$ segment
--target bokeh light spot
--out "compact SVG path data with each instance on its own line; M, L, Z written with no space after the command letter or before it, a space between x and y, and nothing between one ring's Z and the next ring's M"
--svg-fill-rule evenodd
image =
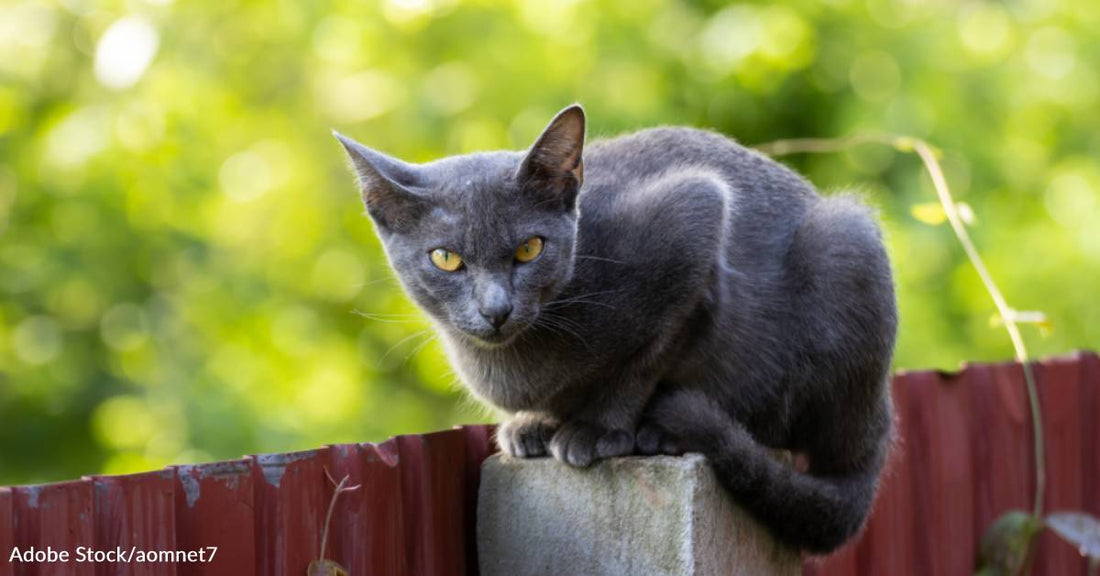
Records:
M430 15L435 7L435 3L431 0L385 0L383 11L386 18L392 23L400 25L407 25L415 23L424 19Z
M424 80L424 96L432 107L444 114L453 114L464 110L474 102L478 94L478 81L476 76L467 65L460 63L448 63L433 69Z
M109 125L106 113L102 108L92 106L79 109L67 116L49 132L47 139L47 151L42 160L50 166L58 168L73 168L78 167L106 148Z
M223 193L235 202L244 203L257 199L269 190L273 186L272 168L264 156L254 149L248 149L228 158L222 165L219 175L219 180Z
M751 6L735 5L718 12L708 20L699 38L701 52L706 62L717 72L724 72L735 67L756 50L762 40L762 24L756 8Z
M965 5L959 11L958 30L963 46L974 55L993 58L1005 55L1012 46L1013 31L1011 17L1003 4L982 1Z
M896 61L890 54L880 51L871 51L863 53L856 57L851 66L849 75L852 88L861 99L871 102L879 102L886 101L894 95L901 85L901 71Z
M338 122L359 122L379 116L388 112L400 103L404 97L405 91L400 83L387 74L372 70L367 70L352 75L331 77L323 76L319 82L315 91L315 96L322 111Z
M61 353L63 346L63 337L58 323L51 316L40 315L27 318L18 324L13 333L12 344L17 357L25 363L35 365L45 364L57 358Z
M156 54L159 42L159 35L153 26L141 16L126 16L113 23L102 36L97 46L94 67L96 78L105 86L115 89L123 89L135 85L144 74Z
M1100 174L1083 163L1079 165L1070 164L1056 169L1044 196L1044 203L1047 211L1053 219L1063 226L1073 228L1100 220L1097 210L1100 206Z
M1069 75L1073 70L1076 64L1076 47L1073 39L1060 28L1049 26L1038 30L1031 35L1027 43L1025 55L1027 63L1034 73L1054 79L1060 79Z
M54 36L57 25L57 19L55 13L46 3L31 1L0 5L0 72L26 77L35 75L43 65L51 53L47 48Z
M92 419L92 428L95 435L102 443L115 448L130 449L143 447L157 428L158 424L145 401L135 396L116 396L102 402L95 410Z
M101 323L101 335L103 339L110 347L120 351L129 351L140 347L148 337L148 320L145 311L142 307L129 303L114 305L103 316Z

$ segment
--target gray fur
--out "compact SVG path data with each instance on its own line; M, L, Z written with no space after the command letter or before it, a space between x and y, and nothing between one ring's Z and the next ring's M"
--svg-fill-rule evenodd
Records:
M339 135L357 171L366 204L393 266L408 293L434 319L456 371L476 397L514 415L497 433L501 449L516 457L552 456L573 466L586 466L598 459L635 453L698 451L706 455L731 493L787 544L818 553L834 550L859 531L869 511L889 443L892 418L887 379L897 325L891 270L871 211L849 195L822 197L793 171L720 135L688 128L656 128L583 146L584 112L576 105L558 114L530 151L474 154L413 166L385 156ZM456 273L441 272L429 262L428 253L441 246L463 256L468 266ZM535 235L545 238L545 253L530 264L512 260L516 245ZM765 448L782 448L806 454L808 470L794 471L776 462ZM513 310L498 331L480 310L507 305Z

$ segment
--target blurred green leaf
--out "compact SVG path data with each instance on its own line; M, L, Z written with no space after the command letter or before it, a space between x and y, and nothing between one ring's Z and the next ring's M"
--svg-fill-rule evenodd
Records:
M910 207L910 214L917 220L925 224L936 226L947 222L947 216L942 205L938 202L927 202L925 203L915 204Z
M1034 538L1042 530L1042 523L1030 514L1016 509L1005 513L999 517L987 529L980 544L978 573L993 576L1014 576L1020 574L1030 552Z

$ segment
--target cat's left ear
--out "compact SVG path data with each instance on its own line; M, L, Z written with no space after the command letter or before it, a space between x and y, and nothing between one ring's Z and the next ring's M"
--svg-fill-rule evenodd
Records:
M574 104L558 113L547 126L528 152L519 169L517 177L525 193L537 195L541 200L554 202L566 210L571 210L583 180L583 150L586 120L584 110L580 105Z

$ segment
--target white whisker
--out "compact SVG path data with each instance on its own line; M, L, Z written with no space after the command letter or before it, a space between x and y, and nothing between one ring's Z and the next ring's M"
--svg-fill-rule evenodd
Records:
M408 341L431 332L430 328L421 330L403 338L389 348L379 360L380 366L390 354L397 348Z

